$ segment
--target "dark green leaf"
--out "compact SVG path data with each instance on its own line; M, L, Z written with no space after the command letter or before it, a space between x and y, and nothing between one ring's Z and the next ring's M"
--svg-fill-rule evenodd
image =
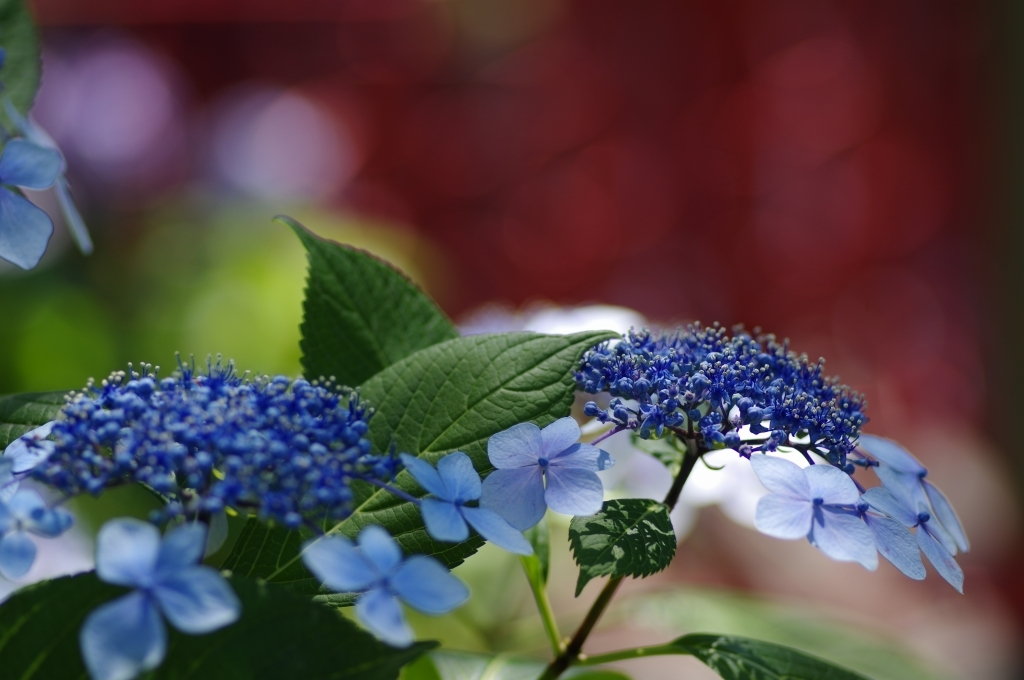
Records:
M546 664L538 660L502 654L498 655L491 655L445 650L439 650L424 656L403 670L402 680L535 680L543 671ZM560 677L569 680L629 680L628 676L616 671L605 669L572 668Z
M481 474L491 469L485 450L488 437L517 423L529 421L542 426L569 414L574 392L573 370L583 352L613 334L602 332L589 332L565 336L552 336L529 333L482 335L455 339L421 351L389 367L362 386L362 396L377 408L368 435L377 451L387 450L393 441L400 450L434 462L445 454L459 449L468 454ZM381 524L399 541L406 553L432 554L452 568L481 547L483 541L475 535L462 544L439 543L428 538L416 506L370 485L355 485L356 508L353 514L329 530L353 538L368 524ZM255 529L247 545L240 540L225 564L240 573L286 583L301 593L319 593L319 584L309 574L304 578L298 551L301 538L282 529ZM412 495L426 495L407 472L400 473L394 485Z
M55 419L63 405L66 392L42 392L38 393L28 393L0 396L0 452L4 449L15 439L29 431Z
M287 589L233 577L231 583L243 604L243 616L237 623L205 636L184 635L169 626L169 646L164 664L145 677L156 679L213 678L220 680L335 679L358 680L394 680L400 668L430 649L434 643L421 643L400 651L384 645L333 610L288 593ZM3 661L3 677L43 680L51 678L86 678L79 650L78 634L86 616L98 606L127 592L123 589L100 582L93 573L51 580L19 591L0 607L0 657Z
M295 221L282 216L275 219L291 226L308 252L309 269L301 330L302 362L304 373L310 379L333 376L341 384L351 386L358 385L388 366L422 349L458 336L457 330L431 299L401 272L386 262L364 251L320 238Z
M40 80L40 59L37 32L23 0L0 0L0 45L6 52L6 61L0 72L0 81L5 86L0 97L9 97L17 110L23 115L27 115L32 105ZM12 129L12 124L3 106L0 106L0 121L7 129Z
M580 567L576 590L577 597L591 579L603 575L642 577L661 571L669 565L675 555L676 539L669 515L668 507L661 503L647 499L625 499L605 502L601 512L592 516L574 517L570 524L569 537L575 560Z
M665 646L678 650L679 654L691 654L702 661L726 680L866 680L864 676L831 664L825 661L790 648L752 639L708 634L692 634L677 639Z
M530 572L529 577L537 579L538 584L543 585L547 583L550 564L550 539L549 530L546 518L542 518L535 526L527 530L524 535L530 543L534 551L533 555L524 557L524 562Z

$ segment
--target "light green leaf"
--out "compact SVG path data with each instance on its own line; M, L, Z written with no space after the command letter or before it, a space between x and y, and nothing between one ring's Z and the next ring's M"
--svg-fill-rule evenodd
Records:
M280 215L276 220L291 226L308 252L309 269L301 330L302 366L307 379L332 376L342 385L354 386L360 384L386 367L422 349L458 336L458 331L432 300L399 270L365 251L320 238L292 219Z
M40 81L40 59L37 32L27 8L22 0L0 0L0 45L6 52L6 61L0 72L0 81L5 85L0 97L9 97L17 110L23 115L27 115L32 106ZM2 105L0 105L0 123L13 132L13 125Z
M167 656L161 667L143 677L154 679L208 678L258 680L308 680L330 678L353 680L394 680L400 668L429 650L435 643L419 643L403 651L390 648L328 608L289 593L286 589L235 577L230 581L242 603L242 618L235 624L206 635L183 635L170 626ZM23 680L86 677L79 649L78 635L86 616L98 606L124 594L126 590L100 582L92 572L41 583L19 591L0 607L0 656L3 660L3 676Z
M424 656L403 670L401 680L535 680L544 671L546 664L539 660L502 654L496 656L447 650L438 650ZM567 680L629 680L629 677L617 671L602 669L573 668L561 676Z
M677 639L667 645L679 653L695 656L726 680L867 680L863 676L791 648L751 639L707 634L692 634Z
M577 597L591 579L603 575L644 577L665 569L674 558L677 542L666 505L649 499L624 499L605 502L601 512L592 516L574 517L570 523L569 538L574 557L580 569L576 590Z
M37 393L26 393L0 396L0 452L14 440L27 432L55 419L63 406L66 392L41 392Z
M573 370L583 352L613 334L602 332L588 332L565 336L516 333L462 337L422 350L383 370L360 388L364 398L377 409L367 434L377 451L387 451L393 442L398 449L434 463L445 454L457 450L465 451L481 474L492 469L486 455L486 444L491 435L526 420L543 426L569 414L574 392ZM452 568L482 546L482 539L475 535L461 544L440 543L428 538L417 506L367 484L355 484L355 510L352 515L327 530L352 538L369 523L383 525L407 552L433 555ZM253 533L250 542L236 547L225 564L240 573L288 584L300 592L317 593L320 585L310 576L300 577L299 536L288 538L284 529L263 529L264 535ZM395 480L395 486L414 496L426 495L408 472L401 472Z

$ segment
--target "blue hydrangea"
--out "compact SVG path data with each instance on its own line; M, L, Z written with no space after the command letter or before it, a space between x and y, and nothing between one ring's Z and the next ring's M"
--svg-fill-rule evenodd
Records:
M20 489L6 502L0 503L0 572L7 578L16 579L25 575L34 563L38 548L29 534L49 539L58 536L68 529L72 523L72 516L62 508L49 508L37 492L30 489Z
M20 193L9 188L47 189L54 184L60 171L62 160L59 153L22 139L14 139L6 143L0 155L0 193L0 257L24 269L30 269L36 266L44 253L53 231L53 223L49 216Z
M737 327L731 336L719 325L705 328L697 324L656 334L646 330L628 332L620 341L603 343L585 354L575 378L580 389L592 394L607 392L612 398L607 409L589 401L584 413L622 429L631 429L644 438L661 437L667 430L694 436L701 451L725 447L738 448L745 455L761 451L775 451L781 444L821 455L840 468L848 468L847 456L853 449L865 420L863 397L824 374L823 360L814 363L790 351L787 342L777 342L772 335L752 335ZM740 438L745 425L757 439L746 441Z
M185 365L172 377L161 379L147 369L127 375L119 373L70 397L52 431L53 451L32 473L34 477L70 496L83 492L98 494L110 487L139 481L169 500L158 521L181 515L212 514L228 507L249 511L292 527L345 517L351 512L354 480L390 480L399 464L395 455L373 455L366 435L372 411L362 404L357 393L334 390L332 385L278 377L246 380L236 375L231 365L208 364L205 374Z

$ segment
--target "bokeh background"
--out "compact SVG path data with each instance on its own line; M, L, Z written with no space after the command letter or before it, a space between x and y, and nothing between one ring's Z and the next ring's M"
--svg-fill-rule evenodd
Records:
M1024 358L1017 346L1024 326L1024 8L1016 3L646 0L640 4L607 0L35 0L44 46L43 86L33 113L67 154L73 188L97 245L94 256L80 256L60 223L42 266L28 274L0 262L0 392L74 388L134 360L174 367L176 351L201 358L217 352L256 372L299 373L298 329L305 263L300 245L272 216L289 213L324 236L365 247L401 266L465 326L524 322L555 305L608 304L627 307L654 325L694 320L763 327L817 358L869 398L870 432L899 438L921 458L961 512L975 548L963 558L967 595L959 596L935 575L913 584L885 565L875 574L828 561L808 546L773 541L735 524L714 507L701 513L675 564L614 614L594 649L644 635L748 625L759 611L765 630L858 653L861 633L892 645L887 677L1024 678L1024 546L1021 517ZM467 649L504 649L526 624L525 583L512 570L505 591L483 592L455 626L422 622L423 628ZM631 666L637 678L675 677L683 662ZM557 597L568 626L594 593L588 589L579 603ZM645 591L685 583L677 600L643 598ZM480 564L509 565L489 553Z

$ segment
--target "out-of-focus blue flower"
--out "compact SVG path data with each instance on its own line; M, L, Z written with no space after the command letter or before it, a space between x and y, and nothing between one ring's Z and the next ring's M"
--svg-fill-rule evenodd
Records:
M421 512L428 532L435 540L450 542L461 542L469 537L468 523L485 539L513 553L524 555L533 554L533 548L523 535L498 514L485 508L466 506L467 502L478 501L482 493L482 486L479 475L474 468L469 457L464 452L455 452L439 459L436 469L427 462L408 454L402 454L401 459L406 468L426 491L433 494L434 498L423 498L420 504Z
M751 456L751 464L760 481L771 493L761 498L756 509L755 524L762 533L781 539L806 538L828 556L838 561L856 561L869 570L877 569L877 555L873 534L854 508L861 496L849 475L829 465L814 465L804 468L784 459L759 454Z
M233 366L208 365L205 376L184 365L176 376L159 380L145 368L142 373L114 374L99 386L91 385L70 400L52 431L55 451L32 472L33 477L71 496L84 492L99 494L106 486L138 481L171 498L156 521L194 513L215 513L226 507L247 509L291 527L344 517L351 511L353 480L389 480L398 466L398 457L373 455L366 436L371 410L361 403L356 393L336 393L332 386L281 377L245 380L234 374Z
M604 495L603 484L595 472L610 468L615 462L608 453L591 445L578 443L580 428L574 419L567 417L558 420L542 429L531 423L520 423L492 436L488 443L488 457L496 469L483 482L481 506L497 513L516 529L525 531L539 522L548 507L557 512L570 515L591 515L601 510Z
M9 444L2 455L11 461L13 474L20 474L30 471L46 460L54 451L54 442L47 440L56 421L52 421L26 433Z
M865 434L859 439L858 448L864 451L877 461L876 473L885 487L891 490L896 497L904 497L908 499L912 507L927 507L934 518L951 537L960 551L968 552L970 548L969 540L957 514L943 493L926 479L928 471L910 452L892 440Z
M67 178L67 165L66 160L53 138L30 117L26 118L19 113L9 98L5 98L4 104L8 115L25 138L38 145L56 152L61 156L60 172L54 184L54 190L65 224L82 253L89 256L93 250L93 244L85 224L70 192L70 184Z
M80 645L84 661L93 680L127 680L160 664L166 652L166 630L160 613L177 629L189 634L204 634L234 623L240 615L240 602L228 583L215 568L200 565L206 538L206 527L200 524L186 524L167 533L162 540L156 527L141 521L126 518L113 520L104 525L97 537L96 571L100 579L109 583L134 588L133 592L100 607L89 615L80 632Z
M72 516L62 508L49 508L37 492L29 489L18 490L6 503L0 504L0 564L0 571L5 577L13 579L19 578L28 572L35 560L37 549L29 534L50 538L58 536L72 525Z
M866 491L862 498L870 507L891 517L909 528L917 527L915 538L920 549L944 579L952 585L958 592L962 593L964 577L962 570L954 559L957 552L956 544L953 538L938 521L934 521L927 505L915 503L913 498L883 487L875 487Z
M13 186L31 189L45 189L53 185L60 170L61 158L57 152L21 139L15 139L8 142L0 153L0 184L7 186L0 187L0 257L26 269L36 267L44 252L53 231L52 221L46 213L21 195L6 187Z
M396 647L405 647L413 642L414 636L404 617L399 600L424 613L439 615L455 609L469 599L468 589L437 560L426 555L415 555L403 560L401 548L381 526L371 525L362 530L355 545L345 537L329 536L306 543L302 554L304 563L328 588L337 592L361 593L355 607L357 617L366 627L386 643Z

